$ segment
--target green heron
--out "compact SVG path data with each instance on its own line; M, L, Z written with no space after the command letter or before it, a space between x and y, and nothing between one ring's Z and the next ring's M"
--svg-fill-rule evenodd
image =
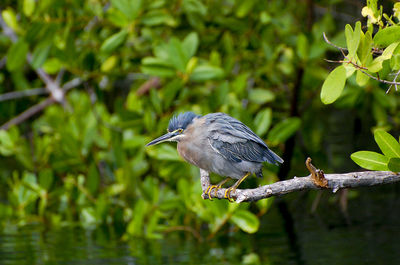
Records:
M150 142L146 146L154 145L166 141L173 141L178 142L177 147L179 154L188 162L208 172L213 172L219 175L229 177L216 185L210 185L205 192L211 200L211 192L214 188L216 193L230 178L239 180L225 191L225 198L232 202L230 194L233 191L251 174L255 173L256 176L262 177L262 162L267 162L273 164L283 163L282 159L272 151L268 147L253 131L240 121L223 113L213 113L203 116L197 115L192 112L186 112L174 117L169 120L168 133Z

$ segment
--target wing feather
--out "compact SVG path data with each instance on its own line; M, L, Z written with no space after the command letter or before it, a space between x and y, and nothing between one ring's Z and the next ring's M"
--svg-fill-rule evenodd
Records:
M266 162L277 164L277 162L282 163L282 159L269 149L267 145L249 128L241 122L223 113L215 113L217 114L207 115L205 117L208 123L209 133L209 141L213 149L230 161L235 162L247 161L254 162Z

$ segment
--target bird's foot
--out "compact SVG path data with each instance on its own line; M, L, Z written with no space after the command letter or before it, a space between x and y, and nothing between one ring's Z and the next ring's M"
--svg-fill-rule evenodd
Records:
M236 189L250 174L250 172L248 172L241 178L231 187L227 188L225 192L224 197L228 199L230 203L231 202L235 202L236 200L231 197L231 193L236 191Z
M214 193L214 197L217 197L217 194L218 190L222 188L222 184L223 185L231 178L227 178L216 185L211 185L206 189L205 194L207 194L208 198L211 200L212 200L211 193L213 189L215 189Z
M230 187L226 189L224 196L224 198L227 198L229 202L235 202L235 198L234 200L231 196L231 192L233 191L234 192L236 191L236 187L232 186L234 187Z
M204 193L207 194L209 200L212 201L211 192L213 189L216 189L215 194L216 194L218 187L218 185L210 185L210 187L209 185Z

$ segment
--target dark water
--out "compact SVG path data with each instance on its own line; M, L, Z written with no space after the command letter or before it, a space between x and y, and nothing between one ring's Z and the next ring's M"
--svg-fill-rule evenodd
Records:
M154 240L132 239L126 242L120 240L106 229L86 230L78 228L53 229L49 231L40 226L28 226L21 228L5 226L0 234L0 264L206 264L380 264L400 264L400 213L399 184L379 187L362 189L350 193L347 212L341 211L338 202L339 196L324 191L314 215L309 212L317 193L299 193L275 200L274 205L269 213L262 217L262 224L258 233L250 235L239 232L225 232L216 238L203 242L199 242L189 235L179 232L167 234L163 240Z

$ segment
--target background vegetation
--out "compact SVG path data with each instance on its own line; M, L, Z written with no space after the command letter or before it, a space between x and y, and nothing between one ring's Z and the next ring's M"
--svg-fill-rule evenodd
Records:
M330 71L339 65L325 62L323 58L344 61L342 54L323 40L323 32L337 45L348 48L354 58L358 48L352 46L352 40L368 30L370 38L379 30L398 23L398 9L390 19L384 19L375 2L369 2L365 19L360 15L364 4L358 1L292 1L178 0L174 1L118 0L107 1L43 0L5 1L0 5L3 23L0 35L0 113L0 123L4 124L0 133L0 224L6 227L40 222L53 227L76 225L87 227L107 226L125 238L132 237L160 238L164 233L179 230L187 231L196 238L211 237L221 230L240 229L251 234L259 230L259 217L267 213L274 199L266 199L253 204L231 204L226 201L202 201L198 169L187 164L179 157L172 143L145 149L146 142L164 132L171 117L177 113L190 110L200 114L223 111L246 123L286 161L281 168L266 165L263 180L250 179L242 185L249 187L306 174L304 163L306 157L311 155L316 165L328 172L343 172L358 168L350 159L351 153L361 149L376 150L372 131L377 128L398 131L400 118L397 109L399 99L394 88L387 94L388 85L367 78L353 65L354 70L338 69L347 76L346 85L340 75L329 79L343 83L343 91L326 89L335 86L327 83L322 101L333 105L324 105L320 99L321 88ZM382 58L374 74L386 66L384 78L392 80L397 69L400 49L393 49L389 57ZM374 58L373 50L364 48L365 57L358 58L360 67ZM32 115L22 122L5 123L26 110ZM386 13L392 14L393 2L384 3ZM20 91L31 96L16 99ZM348 22L351 26L351 33L343 31ZM219 181L219 176L213 176L213 182ZM346 71L357 72L353 76Z

